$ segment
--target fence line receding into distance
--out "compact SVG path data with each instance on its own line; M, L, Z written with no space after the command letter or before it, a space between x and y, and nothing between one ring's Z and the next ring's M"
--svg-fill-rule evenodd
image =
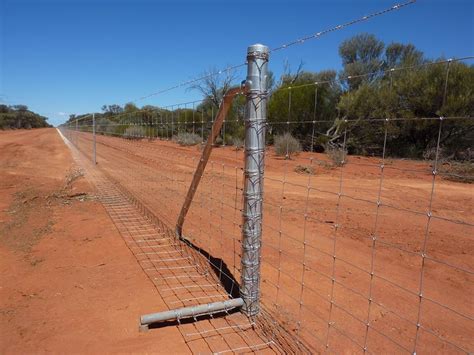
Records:
M119 113L84 116L61 127L62 132L84 155L97 163L96 168L138 201L161 223L184 237L187 247L197 250L217 273L230 299L253 299L257 307L246 304L244 310L283 350L291 341L298 351L423 352L473 353L474 315L472 309L474 266L472 261L474 220L471 185L461 182L472 181L471 172L458 169L460 159L472 165L472 146L466 145L474 130L474 120L468 106L470 93L453 91L455 81L460 80L464 62L470 63L474 56L391 68L352 76L282 84L270 93L259 81L259 93L248 91L252 75L247 76L245 95L236 96L219 130L215 123L219 109L205 100ZM327 91L352 85L359 80L366 82L372 96L382 95L388 104L381 109L378 101L370 101L365 115L349 112L331 102ZM416 102L422 115L412 115L402 108L413 104L422 91L429 90L433 102ZM195 173L202 160L206 139L213 148L206 167L199 170L199 184L193 185ZM452 102L464 94L467 107L453 107ZM432 81L414 81L415 75L424 75ZM187 206L185 216L179 223L183 205ZM196 186L189 201L190 186Z

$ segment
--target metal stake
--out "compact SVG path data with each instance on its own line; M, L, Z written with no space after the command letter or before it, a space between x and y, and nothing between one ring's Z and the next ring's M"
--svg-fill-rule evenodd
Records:
M260 257L262 225L263 176L264 172L265 137L266 106L267 100L267 70L269 54L269 47L259 44L248 47L247 58L248 66L247 71L246 92L245 143L244 193L242 237L242 253L241 264L242 268L240 294L244 302L241 310L249 316L254 316L259 313L260 285Z

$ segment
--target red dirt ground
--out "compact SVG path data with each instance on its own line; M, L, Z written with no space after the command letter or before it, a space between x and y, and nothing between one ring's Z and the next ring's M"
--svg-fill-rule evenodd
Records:
M474 350L473 336L473 230L474 218L472 185L450 182L437 176L431 208L433 215L427 229L432 180L429 163L387 159L380 190L380 159L350 156L348 164L342 168L328 168L323 155L304 153L286 162L269 150L266 157L262 266L262 303L290 330L298 334L314 352L329 349L338 353L358 353L365 344L372 353L400 353L413 351L415 344L418 353L460 353ZM3 352L40 351L186 351L184 343L176 328L167 328L146 336L137 333L136 315L162 308L162 303L130 254L99 203L93 200L67 197L78 192L94 193L85 181L78 178L64 194L65 176L71 173L72 163L67 149L53 129L27 132L0 132L1 270L2 299L1 339L13 339L0 348ZM118 138L99 136L97 146L99 167L172 228L175 222L200 153L195 147L187 148L165 141L128 141ZM238 281L240 270L240 216L243 154L230 148L215 149L185 223L184 235L214 256L221 257ZM91 152L90 135L82 134L76 142L87 157ZM418 296L423 249L426 249L422 302ZM297 174L294 170L297 165L313 165L316 175ZM381 207L375 205L381 190ZM372 235L378 236L373 248Z
M381 190L381 159L352 156L343 168L332 168L323 154L303 153L288 162L276 156L269 147L266 158L262 261L262 303L291 330L300 335L314 351L324 351L326 345L335 352L363 352L364 345L374 353L435 352L461 353L474 350L473 335L474 330L472 296L474 291L473 272L473 227L474 221L472 185L447 181L442 175L437 176L432 200L433 177L430 163L386 158ZM98 165L172 228L177 218L200 153L196 147L181 147L170 141L125 140L120 138L98 136ZM240 272L240 235L242 172L242 152L229 147L214 150L186 220L184 230L186 237L216 257L222 258L238 281ZM87 157L91 154L91 134L81 133L71 137ZM312 165L316 173L310 176L294 172L297 165ZM419 297L422 266L423 276L421 303ZM379 189L381 205L377 208ZM430 200L432 216L429 221ZM375 244L371 238L377 236Z
M177 327L169 327L146 333L138 333L138 315L165 308L164 303L126 246L101 204L94 200L94 190L81 176L68 185L66 180L77 175L70 153L55 129L38 129L40 130L0 132L0 354L25 353L101 353L116 352L167 353L190 353Z

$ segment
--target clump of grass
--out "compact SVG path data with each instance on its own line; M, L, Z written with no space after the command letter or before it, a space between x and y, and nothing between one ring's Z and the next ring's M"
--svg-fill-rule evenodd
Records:
M467 162L453 162L445 163L440 166L439 170L442 175L444 179L457 182L466 183L470 183L468 184L474 183L474 163L466 161Z
M128 127L127 127L123 134L123 137L127 139L140 139L144 138L145 134L145 130L144 127L140 126L130 126Z
M314 167L307 165L297 165L294 169L295 172L301 174L313 175L315 174L315 170Z
M193 133L184 132L180 132L178 133L172 137L173 141L174 141L183 146L191 146L196 145L201 143L201 136L198 135Z
M347 152L345 149L338 147L329 147L327 148L326 149L326 153L329 158L331 161L333 166L340 167L347 163Z
M285 156L285 159L291 159L291 156L298 153L303 149L299 141L289 133L287 133L274 137L274 143L275 153L280 156Z

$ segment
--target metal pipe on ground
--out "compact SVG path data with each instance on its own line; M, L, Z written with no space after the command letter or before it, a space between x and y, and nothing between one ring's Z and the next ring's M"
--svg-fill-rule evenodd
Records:
M204 315L222 312L226 312L242 306L245 302L240 298L235 298L224 301L216 302L200 305L181 308L140 316L140 330L144 331L148 330L150 324L161 322L179 320L189 318L193 318Z

